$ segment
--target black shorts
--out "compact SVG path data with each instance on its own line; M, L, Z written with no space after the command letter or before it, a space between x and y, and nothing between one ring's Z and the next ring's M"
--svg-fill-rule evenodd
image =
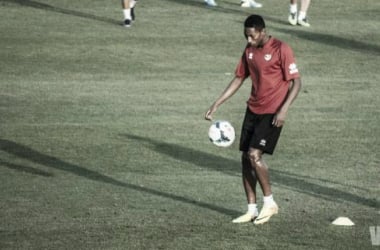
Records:
M259 149L268 154L273 154L275 148L281 132L282 127L276 127L272 125L273 119L275 114L265 114L259 115L252 112L247 108L245 116L242 127L240 141L240 151L244 152L248 152L249 148Z

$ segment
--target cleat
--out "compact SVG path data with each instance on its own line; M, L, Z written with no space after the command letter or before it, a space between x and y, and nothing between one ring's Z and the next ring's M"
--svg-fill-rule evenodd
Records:
M278 207L276 203L275 203L271 205L264 205L259 215L254 222L254 224L259 225L257 224L262 224L268 222L271 217L276 214L278 214Z
M124 27L129 28L131 25L131 20L127 19L125 19L124 22Z
M246 8L261 8L263 5L262 4L257 2L253 0L243 0L241 3L241 7Z
M258 212L257 212L253 214L249 212L247 212L247 213L233 220L232 223L244 223L251 222L258 216Z
M295 25L297 25L297 14L296 12L294 13L289 13L288 20L290 24L294 26Z
M304 27L310 27L310 25L305 17L304 19L300 19L298 20L298 24Z
M209 6L214 7L218 6L217 5L215 1L216 0L205 0L205 3Z

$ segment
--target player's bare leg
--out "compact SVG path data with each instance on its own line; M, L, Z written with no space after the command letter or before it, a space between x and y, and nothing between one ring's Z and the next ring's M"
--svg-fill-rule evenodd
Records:
M251 163L251 165L256 174L263 192L264 196L268 196L272 194L269 177L269 173L267 164L266 164L262 158L262 156L263 152L260 150L251 148L248 153L248 156Z
M248 155L251 165L253 168L255 173L264 195L264 205L259 215L254 222L256 224L262 224L268 221L271 216L278 213L278 207L273 199L269 175L269 170L267 165L262 157L263 151L258 149L250 148Z
M247 213L233 220L233 223L241 223L250 222L254 220L258 215L258 212L256 200L256 191L257 179L249 158L247 154L248 153L243 153L242 156L242 180L245 191L246 196L247 198L248 208Z
M242 172L243 184L245 191L247 199L248 204L252 204L256 203L256 192L257 178L254 170L246 153L243 153L242 158Z

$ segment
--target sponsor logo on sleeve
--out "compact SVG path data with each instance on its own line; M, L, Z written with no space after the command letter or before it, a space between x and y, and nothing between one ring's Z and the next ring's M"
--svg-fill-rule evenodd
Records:
M292 74L298 73L298 69L296 64L294 63L293 63L289 65L289 73Z

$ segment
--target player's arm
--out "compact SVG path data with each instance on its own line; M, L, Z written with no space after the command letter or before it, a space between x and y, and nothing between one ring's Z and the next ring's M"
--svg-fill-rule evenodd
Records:
M236 93L236 92L241 86L244 81L244 78L235 77L229 84L226 88L222 93L218 99L212 104L205 114L205 119L208 120L212 120L212 116L219 106L232 96L232 95Z
M296 78L291 81L291 83L287 97L285 101L279 110L274 118L273 123L274 126L279 127L283 126L284 123L290 106L296 98L301 88L301 82L300 78Z

